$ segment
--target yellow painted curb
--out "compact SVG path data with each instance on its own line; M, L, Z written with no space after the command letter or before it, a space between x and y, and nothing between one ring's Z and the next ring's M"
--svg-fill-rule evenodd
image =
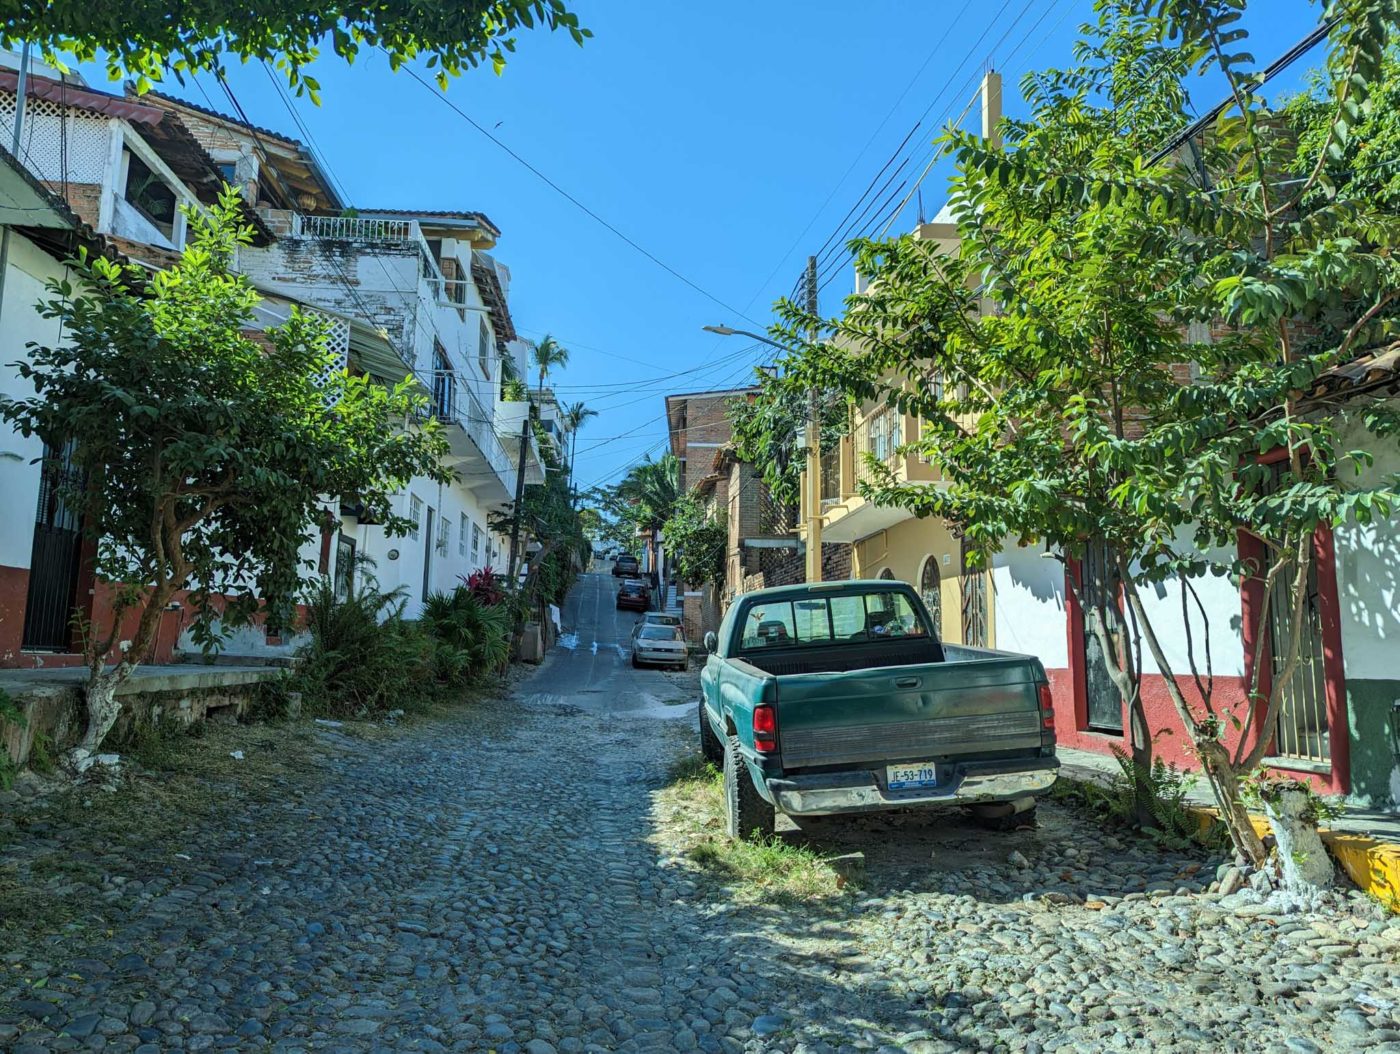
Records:
M1383 842L1366 835L1325 829L1320 832L1323 841L1334 858L1357 886L1375 897L1393 911L1400 913L1400 845ZM1206 807L1188 807L1196 817L1203 835L1219 820L1218 810ZM1260 838L1271 836L1272 832L1266 819L1258 814L1250 814L1251 822Z

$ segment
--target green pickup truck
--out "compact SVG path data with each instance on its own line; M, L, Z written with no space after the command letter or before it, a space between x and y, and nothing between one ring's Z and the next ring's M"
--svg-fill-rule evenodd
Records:
M776 810L796 817L915 807L972 806L975 815L994 827L1027 821L1037 796L1051 788L1058 768L1051 697L1045 671L1036 657L939 643L921 600L908 584L881 580L807 584L754 591L734 600L717 634L706 634L708 658L701 675L700 738L703 756L723 768L728 834L735 838L772 835Z

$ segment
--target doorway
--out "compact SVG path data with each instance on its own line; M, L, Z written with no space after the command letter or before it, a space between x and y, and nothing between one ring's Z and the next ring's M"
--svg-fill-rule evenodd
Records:
M65 652L71 649L73 632L72 621L77 595L82 559L82 534L81 511L70 503L69 495L81 485L81 473L73 466L74 445L70 442L61 449L45 446L35 518L27 596L22 634L22 648L26 650Z
M426 601L430 591L433 554L436 532L435 511L430 505L426 512L424 539L424 555L421 599Z
M1120 581L1109 549L1101 539L1086 544L1080 568L1081 585L1080 592L1083 651L1082 658L1085 677L1088 726L1091 730L1122 735L1124 729L1122 696L1109 671L1110 667L1097 629L1102 622L1111 647L1121 656L1124 639L1122 618L1119 606Z

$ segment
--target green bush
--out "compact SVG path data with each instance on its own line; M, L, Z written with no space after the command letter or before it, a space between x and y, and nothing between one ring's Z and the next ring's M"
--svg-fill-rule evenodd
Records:
M434 673L439 682L452 686L463 686L488 674L499 674L509 661L511 624L511 611L506 604L487 605L469 588L460 586L449 593L433 593L426 598L420 624L431 639Z
M331 582L323 580L308 597L306 627L310 641L299 651L304 663L287 685L288 690L302 691L306 713L343 717L371 716L391 709L406 708L425 702L434 689L434 641L415 624L403 618L403 590L382 591L368 583L346 599L337 600Z

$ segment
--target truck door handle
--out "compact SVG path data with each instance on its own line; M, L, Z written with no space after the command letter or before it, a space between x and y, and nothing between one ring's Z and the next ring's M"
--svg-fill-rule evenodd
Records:
M920 681L918 677L905 677L896 679L895 685L897 688L906 689L919 687Z

